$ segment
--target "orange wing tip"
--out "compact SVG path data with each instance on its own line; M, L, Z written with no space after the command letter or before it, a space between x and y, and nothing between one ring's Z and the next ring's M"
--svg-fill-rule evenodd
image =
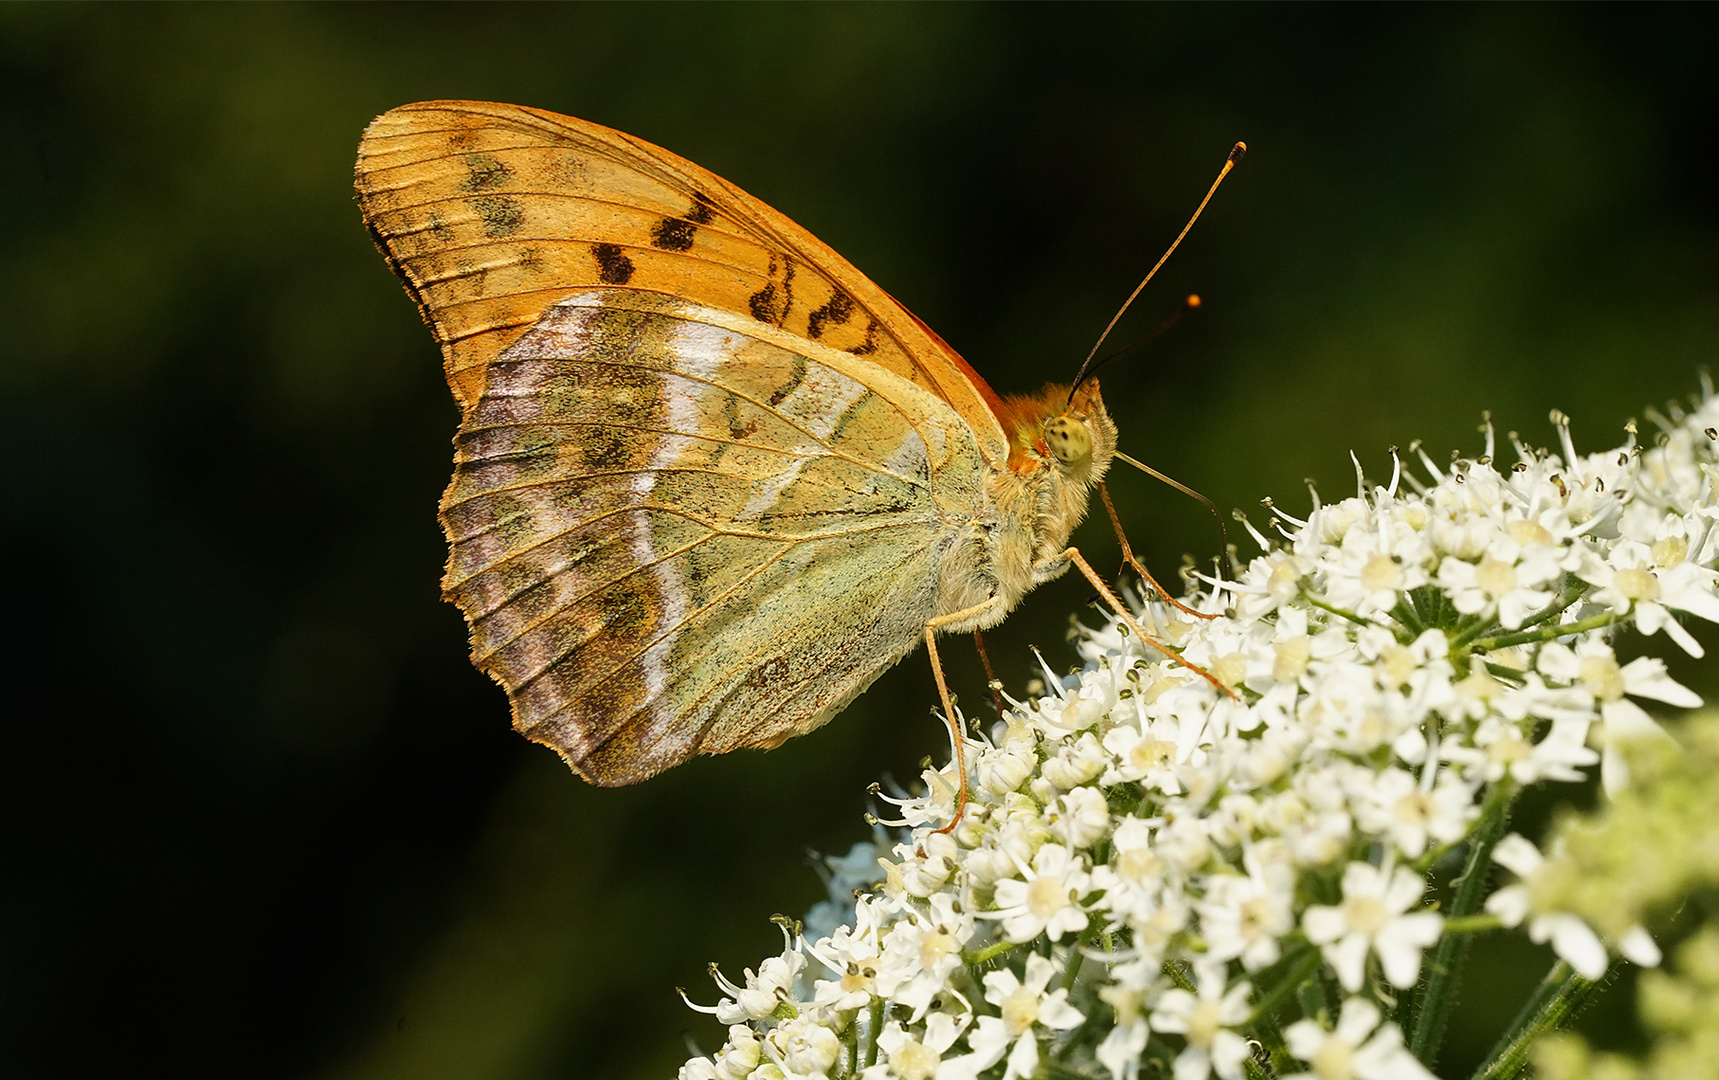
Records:
M1238 141L1231 150L1228 156L1228 164L1233 165L1239 164L1247 152L1247 147L1246 143L1242 141Z

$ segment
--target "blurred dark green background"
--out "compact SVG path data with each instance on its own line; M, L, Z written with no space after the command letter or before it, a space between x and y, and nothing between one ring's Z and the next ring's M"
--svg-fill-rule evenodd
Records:
M434 515L457 419L428 333L365 236L349 193L354 146L366 121L396 104L434 97L513 101L571 113L642 135L713 169L794 216L916 310L1006 393L1069 374L1116 305L1179 227L1236 138L1253 151L1120 334L1142 333L1191 290L1205 310L1105 378L1127 449L1232 506L1305 506L1305 475L1336 497L1352 489L1351 447L1377 472L1392 442L1475 450L1481 409L1542 442L1552 406L1571 412L1581 447L1611 446L1644 404L1688 392L1719 344L1719 81L1712 77L1713 7L9 6L0 9L0 424L7 604L0 790L0 1068L9 1078L133 1075L384 1078L664 1077L684 1057L683 1030L712 1046L718 1028L679 1005L674 985L711 1001L706 961L737 973L780 944L769 914L802 912L820 893L804 849L843 850L863 833L864 785L886 772L909 778L941 741L925 659L913 656L827 729L770 754L700 760L636 790L592 790L510 731L503 695L467 664L461 618L437 596L444 547ZM1135 476L1114 483L1137 544L1168 575L1186 550L1210 557L1216 529L1197 506ZM1489 947L1469 984L1446 1074L1470 1062L1547 964L1542 955ZM1068 665L1063 629L1087 591L1067 580L1032 597L990 643L1012 688L1029 677L1028 642ZM974 658L957 646L952 673L970 701L983 700ZM1097 522L1076 536L1107 567L1116 545ZM1711 694L1719 681L1687 663L1678 673Z

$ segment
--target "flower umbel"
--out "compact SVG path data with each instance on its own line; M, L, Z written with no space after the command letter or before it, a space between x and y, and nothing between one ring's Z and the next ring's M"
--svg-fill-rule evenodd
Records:
M1658 951L1639 923L1614 928L1538 885L1549 857L1519 835L1498 840L1509 801L1526 785L1582 780L1598 769L1613 797L1632 790L1626 749L1641 737L1666 738L1637 700L1687 707L1699 703L1654 657L1618 661L1611 641L1626 627L1700 654L1680 617L1719 621L1717 400L1669 422L1661 445L1578 456L1560 417L1561 456L1517 444L1515 465L1496 465L1490 428L1484 454L1440 468L1423 454L1424 482L1403 473L1299 519L1273 508L1275 539L1248 523L1260 553L1224 574L1201 575L1187 605L1213 618L1196 621L1158 601L1136 604L1138 621L1181 655L1148 649L1115 618L1075 635L1085 670L1057 680L965 746L973 799L952 833L933 832L949 815L954 766L928 774L923 794L895 799L895 829L828 865L833 899L739 984L716 975L723 1001L705 1009L730 1026L725 1046L682 1067L681 1080L1006 1080L1042 1076L1134 1079L1153 1069L1181 1080L1238 1077L1255 1066L1319 1080L1425 1080L1447 1004L1445 957L1455 934L1518 924L1590 978L1620 955L1651 965ZM1482 903L1491 855L1521 878ZM1228 698L1186 666L1195 663L1237 690ZM1466 859L1475 888L1450 884ZM1326 1004L1322 970L1345 997Z

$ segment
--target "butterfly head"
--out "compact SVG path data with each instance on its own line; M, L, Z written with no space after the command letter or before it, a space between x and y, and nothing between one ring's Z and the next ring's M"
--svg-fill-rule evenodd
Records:
M1036 395L1011 400L1014 421L1012 467L1016 473L1034 472L1041 468L1050 469L1065 480L1084 486L1102 479L1114 455L1118 432L1102 401L1096 380L1088 380L1070 397L1067 386L1050 385Z

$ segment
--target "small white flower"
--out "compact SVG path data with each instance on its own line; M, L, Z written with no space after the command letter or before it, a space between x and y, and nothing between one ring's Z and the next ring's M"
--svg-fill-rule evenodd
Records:
M1230 1028L1243 1023L1249 1016L1248 1000L1252 985L1244 980L1227 989L1222 965L1206 964L1197 968L1195 974L1197 994L1178 988L1166 990L1159 999L1150 1018L1151 1028L1156 1031L1182 1035L1187 1043L1173 1064L1174 1080L1205 1080L1213 1071L1223 1080L1233 1080L1240 1075L1249 1051L1246 1040Z
M1083 849L1092 846L1109 830L1111 818L1104 794L1095 787L1079 787L1059 797L1046 818L1049 828L1071 849Z
M1111 972L1114 982L1098 989L1099 998L1113 1007L1116 1024L1095 1051L1095 1056L1112 1074L1114 1080L1133 1080L1138 1076L1140 1058L1150 1034L1146 1010L1147 1002L1159 989L1162 981L1160 961L1148 958L1117 965Z
M1045 933L1055 942L1065 934L1082 930L1088 925L1088 916L1078 899L1090 890L1090 877L1079 858L1061 844L1046 844L1035 854L1032 868L1020 867L1025 880L1009 879L997 882L995 892L996 911L979 913L981 917L1001 919L1004 933L1010 941L1025 942Z
M1422 951L1438 940L1442 925L1441 916L1429 911L1408 912L1419 903L1425 883L1408 868L1375 868L1368 863L1350 862L1341 881L1344 899L1340 906L1311 905L1303 916L1303 927L1310 941L1323 947L1323 953L1346 991L1359 992L1364 980L1365 959L1370 951L1378 956L1387 981L1404 990L1413 986L1418 975Z
M947 882L955 867L959 856L959 848L954 838L944 833L933 832L922 840L920 846L901 866L903 890L909 895L923 899L935 893Z
M699 1010L713 1013L720 1022L731 1025L743 1023L747 1020L760 1020L773 1014L781 1002L794 1000L793 992L806 959L797 944L792 944L781 955L765 959L756 973L746 968L744 986L733 983L712 965L711 976L727 997L716 1006Z
M1398 768L1389 768L1377 774L1357 774L1352 797L1358 822L1366 832L1387 836L1402 854L1412 859L1418 858L1427 850L1429 839L1446 845L1460 840L1478 814L1473 789L1451 770L1440 770L1432 790L1426 790L1412 774ZM1367 775L1371 782L1361 783L1360 775Z
M1108 756L1092 732L1083 732L1078 738L1061 745L1055 754L1045 761L1041 771L1045 778L1058 787L1065 789L1073 789L1085 784L1104 771L1108 763Z
M945 892L930 898L927 911L909 909L891 926L885 938L883 955L876 979L877 993L910 1008L916 1019L924 1014L951 974L962 965L961 950L974 934L974 917L956 909L956 898Z
M1085 1017L1067 1001L1067 991L1061 988L1047 994L1044 990L1058 969L1048 958L1033 953L1027 960L1024 981L1007 969L988 973L984 979L986 1000L997 1006L1002 1015L978 1017L976 1030L969 1036L970 1054L965 1057L975 1072L987 1069L1008 1054L1004 1080L1032 1076L1039 1064L1038 1027L1065 1031L1081 1024Z
M783 1069L785 1074L804 1077L823 1077L834 1064L841 1050L841 1041L834 1031L807 1015L786 1020L773 1030L765 1041L765 1050Z
M892 1077L898 1080L930 1080L936 1074L945 1054L972 1020L970 1014L939 1012L930 1013L925 1019L924 1031L912 1035L898 1021L890 1021L879 1033L877 1041L884 1058L880 1066L873 1067L879 1077Z
M1607 951L1598 934L1584 921L1575 915L1563 912L1542 912L1533 915L1528 927L1530 939L1538 943L1550 942L1554 952L1584 978L1596 980L1603 976L1608 965ZM1532 843L1518 834L1512 833L1500 839L1493 849L1493 860L1526 880L1544 864L1545 857ZM1531 914L1533 893L1525 880L1498 890L1486 900L1485 909L1498 917L1505 926L1516 926ZM1640 942L1632 939L1632 946L1639 948Z
M1629 785L1629 774L1624 752L1631 742L1645 738L1668 738L1663 729L1640 707L1624 695L1633 695L1685 708L1699 707L1701 698L1670 678L1661 659L1642 656L1620 667L1610 646L1599 640L1589 640L1573 650L1555 642L1542 648L1537 666L1548 676L1579 683L1598 701L1603 727L1604 751L1601 766L1602 781L1608 795L1615 797Z
M745 1080L762 1060L762 1042L750 1028L742 1023L730 1027L727 1044L715 1062L715 1075L721 1080Z
M1261 845L1248 848L1243 857L1247 875L1220 874L1210 877L1205 898L1197 907L1211 960L1227 960L1239 957L1247 971L1256 971L1275 962L1281 954L1280 939L1295 929L1293 869L1274 846Z
M1380 1024L1381 1015L1377 1006L1363 998L1348 998L1342 1005L1335 1030L1327 1032L1311 1019L1300 1020L1284 1029L1284 1038L1289 1051L1310 1066L1310 1071L1288 1075L1282 1080L1434 1080L1433 1075L1403 1046L1401 1030L1393 1023Z

